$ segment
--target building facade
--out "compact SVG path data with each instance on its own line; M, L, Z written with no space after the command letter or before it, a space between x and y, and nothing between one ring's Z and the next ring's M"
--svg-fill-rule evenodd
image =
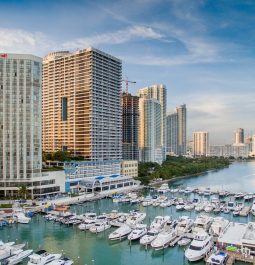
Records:
M236 130L234 134L235 138L235 139L234 143L237 144L244 144L244 129L240 128L236 129Z
M187 123L186 112L187 114L186 105L184 104L177 107L176 108L176 112L175 112L171 114L167 115L166 122L166 152L170 155L186 155L187 151L187 141L186 137L187 133Z
M193 135L193 156L196 157L203 156L207 156L209 153L209 134L208 132L200 131L198 132L194 132Z
M122 160L122 122L121 99L121 88L122 64L120 60L108 54L93 48L88 48L71 53L67 52L61 52L51 53L44 58L43 63L43 145L43 151L48 152L53 152L59 150L70 151L76 156L82 156L86 160L96 161L99 160Z
M137 178L138 176L138 161L134 160L123 160L121 163L121 175L126 176L132 177L133 178Z
M246 144L230 144L226 145L216 145L210 146L209 154L210 156L223 157L246 158L248 158L250 152L249 151L249 146Z
M139 110L140 114L139 118L140 122L139 123L139 149L140 154L139 160L145 162L156 162L162 164L164 151L162 146L161 137L161 125L162 125L161 121L162 117L161 112L162 108L160 103L157 99L153 99L139 98Z
M122 158L125 160L139 160L138 136L139 126L139 97L126 93L123 93L122 98L122 153Z
M178 115L177 113L173 113L166 116L166 154L173 155L177 155L178 153Z
M187 114L186 105L185 104L178 106L176 109L178 120L178 145L177 154L180 155L186 155L187 148L186 146L187 138L186 133L187 135Z
M46 194L56 193L59 192L59 188L54 179L46 178L42 178L42 161L41 128L41 88L42 66L42 59L33 55L17 54L2 54L0 57L0 122L1 126L0 131L1 150L0 155L0 196L5 197L9 196L13 197L18 196L19 186L26 185L28 192L28 196L34 197Z
M161 122L160 129L160 140L161 146L163 150L163 160L165 160L166 137L166 116L167 96L166 89L165 85L161 84L156 84L158 85L154 85L143 88L138 91L138 95L140 98L149 99L154 99L158 100L161 106L161 119L160 124Z

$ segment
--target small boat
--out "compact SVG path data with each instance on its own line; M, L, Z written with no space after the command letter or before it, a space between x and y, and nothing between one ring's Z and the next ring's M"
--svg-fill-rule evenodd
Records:
M227 264L228 256L228 254L223 252L217 252L215 253L214 253L207 259L206 263L209 265L223 265Z
M126 221L126 224L130 226L132 229L132 227L134 228L137 224L142 222L146 217L146 213L137 211L131 211L129 216Z
M152 197L151 196L147 196L142 203L142 206L146 207L152 205Z
M234 210L236 206L235 202L231 201L230 200L227 204L227 208L231 211Z
M208 213L212 212L214 210L214 206L212 204L208 204L204 209L205 212Z
M241 199L245 196L244 195L242 192L239 192L235 194L234 197L236 200Z
M193 189L189 187L188 187L184 190L184 194L188 194L192 193Z
M176 204L176 210L179 211L184 210L185 205L184 202L180 202L177 206Z
M53 261L58 260L60 259L62 255L60 254L51 254L44 250L40 250L29 256L29 260L27 264L28 265L42 265L47 264Z
M189 202L184 206L184 210L188 211L192 211L190 210L194 209L195 205L193 203Z
M161 187L156 191L159 193L166 193L170 191L169 187L167 183L162 184Z
M253 198L253 194L251 193L249 193L244 196L244 201L251 201Z
M207 215L203 214L202 214L198 216L197 217L194 222L193 228L192 229L192 233L196 235L198 233L202 232L206 232L208 231L210 226L213 221L213 218Z
M184 246L188 245L191 241L191 239L187 238L182 238L182 239L178 241L178 245L180 246Z
M234 217L238 217L240 215L240 211L238 210L234 210L232 214L233 214Z
M132 230L128 225L124 224L123 225L114 231L115 232L110 233L108 238L113 241L116 240L121 240L127 237L132 231Z
M194 222L193 221L190 217L186 216L181 216L179 219L175 229L176 229L177 235L179 236L189 232L191 229Z
M141 237L140 240L140 244L143 245L147 245L151 244L152 241L157 237L158 233L158 231L154 229L150 229L147 233L147 234Z
M31 218L30 217L26 217L24 212L22 212L24 211L20 209L16 209L13 214L13 217L14 221L15 221L22 224L28 224L31 220Z
M212 239L206 232L202 232L197 234L186 251L185 252L185 256L188 260L189 261L197 261L203 259L210 250L213 244L211 239Z
M128 235L128 240L133 241L133 240L137 240L139 239L147 233L147 225L143 224L137 224L135 229Z
M21 262L30 255L33 251L34 250L30 249L28 250L22 251L19 253L7 259L7 264L9 265L13 265L17 264Z
M228 208L224 208L223 210L224 214L228 214L230 211L230 209Z

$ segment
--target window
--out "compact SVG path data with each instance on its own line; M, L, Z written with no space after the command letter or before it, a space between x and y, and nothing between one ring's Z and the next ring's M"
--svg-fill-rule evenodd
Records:
M62 97L62 103L61 101L62 111L62 121L67 121L67 115L68 117L67 108L67 97Z

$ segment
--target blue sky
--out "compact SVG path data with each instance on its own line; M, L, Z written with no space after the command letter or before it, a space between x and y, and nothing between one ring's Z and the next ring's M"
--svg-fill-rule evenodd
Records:
M233 130L238 127L243 127L247 134L254 133L255 101L255 1L243 0L170 0L98 1L60 0L50 1L0 0L0 52L32 53L36 55L43 56L50 52L58 50L74 50L91 46L101 49L123 60L123 76L136 81L136 85L130 85L130 92L134 93L138 88L157 83L163 83L167 86L168 94L168 112L173 111L176 105L186 103L188 110L188 127L189 135L195 130L208 130L210 134L210 140L212 144L231 142L233 138Z

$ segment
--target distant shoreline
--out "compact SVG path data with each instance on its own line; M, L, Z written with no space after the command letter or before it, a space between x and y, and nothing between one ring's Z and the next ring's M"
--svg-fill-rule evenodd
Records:
M176 180L183 179L196 176L200 176L210 172L212 172L220 170L225 168L228 166L218 169L212 169L205 171L199 173L186 175L173 177L173 178L160 181L155 182L148 184L148 186L153 187L155 187L161 184L172 182Z

